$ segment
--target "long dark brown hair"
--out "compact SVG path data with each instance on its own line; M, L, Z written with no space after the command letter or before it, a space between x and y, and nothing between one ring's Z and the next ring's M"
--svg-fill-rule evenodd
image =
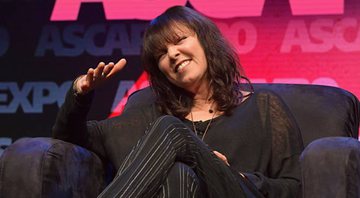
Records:
M158 66L159 56L169 43L175 43L180 38L175 32L177 25L183 25L191 30L195 32L205 53L208 67L206 77L209 81L212 92L211 99L216 102L218 111L222 111L226 114L230 114L233 108L239 104L243 97L239 89L240 81L243 71L239 63L238 57L234 49L230 46L217 27L213 22L190 8L181 6L175 6L168 9L163 13L151 21L149 26L145 32L141 59L145 70L149 75L150 84L157 97L157 103L162 113L176 116L182 118L189 114L193 105L193 99L192 95L183 89L172 84L160 70Z

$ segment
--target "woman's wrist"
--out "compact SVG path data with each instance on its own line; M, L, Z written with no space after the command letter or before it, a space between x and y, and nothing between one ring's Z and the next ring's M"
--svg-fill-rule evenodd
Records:
M74 95L84 95L83 91L81 89L79 85L78 87L79 80L83 78L85 75L82 75L78 77L74 80L72 88L73 90Z

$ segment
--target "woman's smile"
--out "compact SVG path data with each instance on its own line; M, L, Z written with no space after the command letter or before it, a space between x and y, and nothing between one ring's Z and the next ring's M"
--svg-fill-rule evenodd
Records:
M175 68L174 72L177 73L181 73L183 71L184 67L186 67L190 62L190 60L185 60L181 62L175 66Z

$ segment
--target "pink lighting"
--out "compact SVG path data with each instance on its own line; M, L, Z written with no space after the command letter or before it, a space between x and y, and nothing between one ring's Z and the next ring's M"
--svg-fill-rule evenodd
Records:
M339 14L343 14L344 12L344 0L289 0L291 8L293 15L326 15Z
M111 20L122 20L131 19L150 20L165 10L165 9L174 5L185 5L187 1L185 0L154 0L150 1L146 0L56 0L50 20L53 21L72 21L77 20L80 8L83 3L102 3L104 8L106 19ZM194 8L205 15L214 18L223 18L242 17L246 16L250 17L255 16L261 16L265 4L265 0L254 0L250 1L246 0L223 0L219 1L197 0L188 0ZM344 14L344 0L290 0L290 5L293 15L325 15Z
M149 20L153 18L158 15L169 7L175 5L184 5L186 2L186 0L151 0L153 1L145 0L83 0L56 0L56 1L51 17L50 21L72 21L77 20L81 4L86 3L102 2L105 14L107 20L115 20L120 19L124 20L129 19L134 19Z

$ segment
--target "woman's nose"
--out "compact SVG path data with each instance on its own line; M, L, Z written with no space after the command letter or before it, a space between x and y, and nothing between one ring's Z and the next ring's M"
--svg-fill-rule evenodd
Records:
M168 49L168 56L172 59L176 59L180 54L180 53L176 46L175 45L173 46L169 46Z

